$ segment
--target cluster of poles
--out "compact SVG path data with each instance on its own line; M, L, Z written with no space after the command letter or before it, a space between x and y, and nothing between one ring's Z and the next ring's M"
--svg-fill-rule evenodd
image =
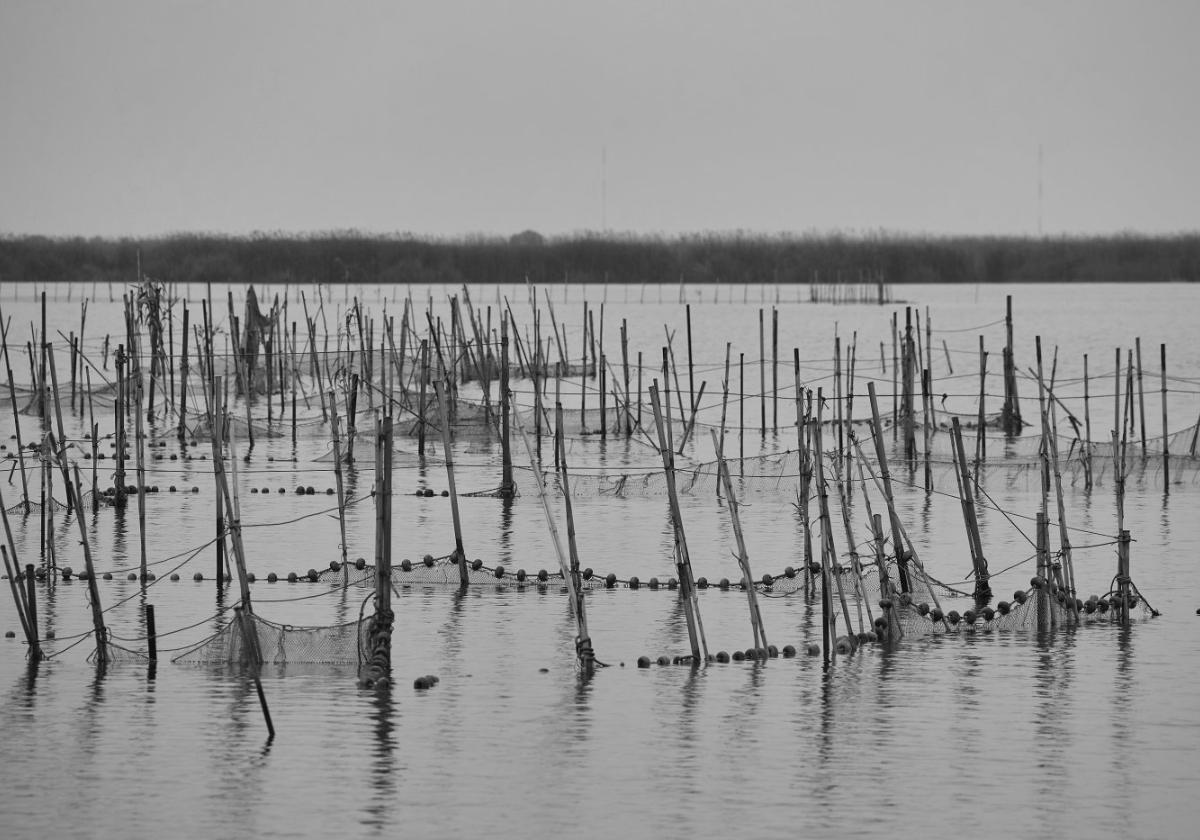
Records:
M141 575L146 580L145 483L147 426L171 430L184 445L209 437L216 486L217 586L237 578L244 661L261 666L241 534L233 414L239 395L244 409L247 459L262 421L251 409L265 409L268 435L289 424L293 443L298 435L298 402L329 426L334 453L342 552L348 575L343 466L354 461L360 418L375 417L376 592L362 683L386 686L390 674L392 445L395 433L416 436L419 455L426 455L427 435L439 429L449 488L460 584L470 585L454 473L452 433L468 422L498 429L502 452L501 497L516 493L509 442L514 418L529 459L577 624L576 648L580 665L590 673L599 664L588 629L570 493L562 383L578 377L580 426L586 430L592 396L599 435L641 436L661 454L674 537L674 560L694 664L709 658L675 480L676 458L695 434L707 383L696 383L690 304L686 308L686 389L674 350L674 334L666 327L660 367L643 395L643 353L631 354L627 322L620 322L619 361L610 359L604 348L604 308L584 305L578 363L571 362L567 331L546 292L544 315L534 287L528 287L532 320L522 332L510 304L476 307L467 289L449 297L448 319L435 314L432 296L422 314L409 294L399 315L378 319L356 298L330 331L324 299L311 312L305 291L299 291L304 323L288 319L289 293L276 297L265 314L251 288L240 314L229 291L222 348L210 287L193 325L188 301L170 296L167 286L144 277L124 299L125 336L111 353L115 374L108 378L111 336L105 335L100 363L83 351L88 302L84 300L79 331L63 337L69 347L69 389L61 387L42 294L42 324L26 344L34 397L24 412L38 415L43 567L52 575L57 567L52 536L56 480L79 524L100 662L107 660L107 636L82 512L85 504L128 505L125 462L132 416ZM925 486L931 490L935 408L932 324L908 306L902 330L896 313L892 320L892 418L885 424L873 380L867 381L874 460L865 454L854 423L858 340L834 342L832 395L802 382L799 351L793 350L793 394L800 465L798 507L803 528L805 592L821 594L825 667L835 663L841 640L860 637L863 617L891 639L903 632L893 610L876 621L862 583L864 567L874 562L884 603L919 590L938 596L896 510L885 442L889 425L911 472L917 469L923 436ZM1075 587L1058 446L1054 372L1045 377L1039 337L1036 374L1042 443L1043 490L1037 529L1039 599L1057 591L1073 601ZM1146 451L1140 340L1136 355L1118 356L1112 456L1116 478L1121 620L1128 621L1130 536L1124 528L1124 484L1133 429L1140 429ZM980 337L980 396L973 458L969 459L958 416L950 426L952 457L979 603L992 597L975 507L978 474L987 457L985 429L996 425L985 412L987 356ZM710 430L743 582L754 582L726 450L732 355L726 343L720 424ZM779 429L779 311L772 307L769 356L765 310L759 309L760 432ZM6 509L4 563L32 657L39 658L33 564L20 571ZM1010 297L1007 306L999 428L1010 437L1022 430ZM98 487L100 425L95 421L96 396L112 394L116 479L110 493ZM79 465L70 459L63 419L64 396L76 417L87 416L91 451L91 494L85 496ZM24 514L33 510L9 340L11 323L1 319L8 390L16 426ZM553 428L553 458L567 519L565 547L541 473L542 440ZM857 486L863 488L873 557L860 558L848 504ZM755 650L769 649L754 585L745 585ZM525 423L512 397L512 375L532 383L532 420ZM1085 357L1085 471L1091 487L1091 424ZM836 548L830 496L837 493L848 555ZM1163 468L1168 470L1165 344L1163 350ZM865 489L874 485L887 513L873 514ZM1060 547L1053 552L1049 535L1053 495ZM464 400L458 388L477 382L479 400ZM855 592L847 592L842 557L848 556ZM739 400L738 429L745 432L744 399ZM643 423L643 406L648 403L654 434ZM856 600L859 630L856 634L849 598ZM745 395L745 353L737 361ZM1056 611L1046 608L1038 618L1053 623ZM886 347L880 342L880 365L887 372ZM93 372L105 384L93 389Z

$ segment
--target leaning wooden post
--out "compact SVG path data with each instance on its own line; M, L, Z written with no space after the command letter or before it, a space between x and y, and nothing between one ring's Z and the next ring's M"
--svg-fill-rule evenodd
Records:
M469 582L455 482L447 400L448 383L436 379L434 383L435 393L440 407L444 454L452 514L455 543L453 561L458 564L461 587L466 588Z
M93 561L85 525L80 507L76 504L76 518L80 532L85 563L88 579L88 591L93 621L93 625L97 646L96 651L97 663L103 666L108 663L107 631L105 627ZM74 485L66 483L65 490L69 497L73 492L77 498L81 482L78 466L74 464Z
M980 604L986 603L992 596L986 559L983 552L974 502L971 477L967 467L960 423L958 417L952 417L952 443L958 488L975 578L974 599Z
M754 644L765 655L769 648L757 599L755 583L751 568L738 512L738 503L735 496L719 438L715 430L710 429L717 458L719 476L725 490L727 505L737 547L737 558L742 576L743 585L746 590Z
M563 424L563 411L561 401L556 406L556 427L559 431L557 437L559 449L558 455L559 477L562 488L567 525L568 548L570 557L570 573L571 583L568 590L573 600L577 622L578 633L575 641L578 660L585 675L590 677L594 671L596 661L586 619L586 612L580 580L580 564L576 540L571 494L568 477L564 436L561 432ZM540 488L544 504L546 504L545 488ZM534 473L539 473L539 465L533 464Z
M692 572L675 483L674 452L665 430L657 383L650 385L649 391L659 442L659 447L663 462L668 492L670 513L672 520L675 539L675 556L680 588L680 597L683 603L694 665L706 661L708 652L703 630Z
M876 395L873 382L867 382L872 411L873 438L882 481L883 492L888 509L901 588L901 592L911 592L912 590L900 522L895 510L889 468L883 445L882 434Z
M0 551L14 600L15 608L30 650L30 658L35 662L41 661L43 656L37 636L36 627L30 624L25 597L17 581L17 569L10 562L7 546L0 545Z
M235 620L238 624L243 640L243 656L244 664L248 664L251 669L252 678L268 730L269 739L274 739L275 731L263 689L259 672L262 664L262 657L253 623L244 606L239 605L234 607Z

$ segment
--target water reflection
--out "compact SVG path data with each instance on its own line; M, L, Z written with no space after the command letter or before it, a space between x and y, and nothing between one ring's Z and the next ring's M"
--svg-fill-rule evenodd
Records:
M375 835L392 829L392 809L397 800L398 780L404 777L404 770L397 767L397 752L395 699L392 690L371 692L370 697L370 717L373 724L373 738L369 777L371 797L365 808L364 824L372 828Z

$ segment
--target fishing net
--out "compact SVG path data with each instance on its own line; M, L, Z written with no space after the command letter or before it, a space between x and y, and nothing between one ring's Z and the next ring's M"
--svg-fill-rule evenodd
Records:
M461 571L453 554L437 558L427 555L419 561L403 560L392 567L391 582L396 588L452 586L461 586ZM528 587L545 589L566 587L562 571L510 569L501 565L487 566L477 559L467 564L467 585L514 586L519 592ZM580 584L582 589L646 589L672 591L678 589L678 582L674 577L641 579L637 575L622 579L614 573L598 573L589 567L580 572ZM789 567L775 575L767 574L753 582L757 591L777 597L787 596L800 592L820 593L819 568L806 580L803 570ZM375 586L375 567L361 560L341 565L336 561L316 576L318 582L347 586L370 587ZM849 565L833 571L848 599L860 594L865 598L878 601L881 591L876 567L865 569L859 577ZM915 572L910 574L913 599L927 600L933 597L967 597L965 593L933 579L919 579ZM699 590L728 591L745 591L745 586L740 577L731 582L727 577L716 581L700 577L695 580ZM888 574L893 581L898 578L893 563Z
M108 640L104 643L104 647L108 664L143 664L149 662L149 654L127 648ZM99 651L95 650L88 657L89 663L95 663L99 661Z
M323 664L346 663L359 664L361 652L367 651L369 620L365 619L338 625L311 627L275 623L256 615L246 613L243 618L253 627L263 662L276 664L295 663L316 663ZM173 662L189 664L222 663L240 663L249 659L250 648L238 621L232 621L216 634L174 658Z
M1069 600L1061 597L1038 598L1036 589L1018 593L1012 602L1000 601L996 606L965 610L961 615L953 609L942 615L936 610L927 610L924 605L901 603L892 608L906 638L918 638L936 635L994 632L1038 631L1040 626L1058 629L1090 624L1120 622L1119 595L1113 592L1108 597L1076 601L1074 610ZM1157 614L1142 597L1130 595L1130 620L1145 620ZM1042 622L1042 610L1048 613Z

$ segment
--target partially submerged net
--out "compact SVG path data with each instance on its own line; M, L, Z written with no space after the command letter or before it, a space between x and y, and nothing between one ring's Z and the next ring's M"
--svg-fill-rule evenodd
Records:
M1036 632L1041 627L1056 629L1099 623L1115 623L1120 621L1119 596L1115 593L1108 597L1075 602L1073 610L1070 600L1060 598L1038 598L1035 590L1018 593L1013 602L1001 601L994 607L965 610L961 615L953 609L944 614L910 603L897 604L893 609L900 624L905 638L919 638L934 635L992 632ZM1157 614L1144 599L1130 595L1130 620L1145 620ZM1047 610L1046 618L1042 621L1042 610Z
M276 623L247 612L244 617L257 635L257 643L263 662L275 664L296 663L314 663L325 664L348 663L357 664L368 649L368 619L329 626L298 626ZM172 662L192 664L217 663L231 664L249 661L251 648L243 633L241 622L232 621L220 631L204 641L174 658Z

